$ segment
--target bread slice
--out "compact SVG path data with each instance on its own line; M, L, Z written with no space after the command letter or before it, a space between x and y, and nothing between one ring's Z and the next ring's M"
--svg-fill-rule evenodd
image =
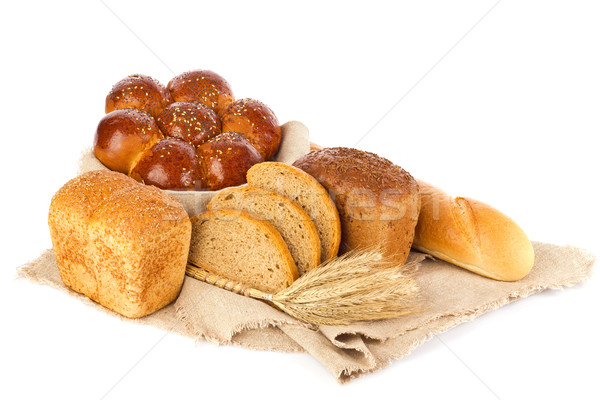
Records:
M315 224L321 243L321 261L324 262L332 259L337 256L341 238L341 228L340 219L335 205L325 188L313 177L301 170L289 165L277 162L265 162L252 166L247 173L247 179L249 186L270 190L286 197L294 201L308 214Z
M274 294L289 286L298 276L298 271L287 246L280 234L270 223L244 211L222 210L204 212L191 218L192 226L192 236L188 261L192 264L211 272L266 292Z
M222 209L247 211L269 222L279 231L287 245L296 264L300 276L319 265L321 258L321 244L316 227L306 212L298 205L286 197L268 190L252 187L243 186L225 189L217 193L206 206L209 211Z

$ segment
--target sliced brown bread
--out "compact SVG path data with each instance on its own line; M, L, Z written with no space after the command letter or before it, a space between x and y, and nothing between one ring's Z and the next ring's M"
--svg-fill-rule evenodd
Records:
M285 242L280 234L272 224L244 211L218 210L205 212L191 218L192 226L192 236L188 261L192 264L211 272L269 293L275 293L289 286L299 275L293 259Z
M321 243L321 262L330 260L337 256L341 238L341 227L339 215L335 205L325 188L314 178L307 173L295 167L280 162L265 162L252 166L247 173L247 180L249 186L270 190L286 197L297 203L312 219L318 232Z
M279 231L287 245L296 264L300 276L319 265L321 258L321 243L315 226L308 214L298 205L286 197L271 191L254 187L242 186L225 189L217 193L207 205L207 209L211 211L224 209L229 210L242 210L252 213L269 222Z

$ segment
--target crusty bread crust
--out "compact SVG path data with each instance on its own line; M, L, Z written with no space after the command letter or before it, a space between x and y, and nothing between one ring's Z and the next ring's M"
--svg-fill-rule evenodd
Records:
M427 183L419 181L422 205L413 243L414 248L484 276L503 281L515 281L527 276L534 264L534 251L530 241L523 230L510 218L492 207L477 200L459 197L453 198L439 189Z

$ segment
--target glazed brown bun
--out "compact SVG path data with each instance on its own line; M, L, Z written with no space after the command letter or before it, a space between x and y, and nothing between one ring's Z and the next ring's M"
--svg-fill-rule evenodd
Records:
M101 119L97 128L94 140L94 155L108 168L128 175L141 154L163 138L163 136L153 118L145 112L134 109L125 109L111 112Z
M158 81L146 75L136 74L123 79L114 85L106 98L105 108L105 112L108 113L118 109L135 108L146 112L154 117L166 106L172 101L169 91Z
M335 203L340 216L342 231L340 253L355 249L381 247L387 259L397 264L404 264L409 254L419 213L420 201L417 182L408 172L386 159L371 153L349 148L337 147L314 151L297 160L293 165L315 177L329 192Z
M416 249L481 275L501 281L514 281L524 278L531 270L534 263L534 249L526 234L512 219L488 205L476 200L462 197L453 197L431 185L419 180L419 185L422 202L422 207L417 226L413 246Z
M221 76L209 70L193 70L181 74L175 77L168 83L167 87L174 101L179 102L198 102L207 106L219 114L229 104L235 99L231 88L228 82Z
M272 110L267 106L259 101L251 99L240 99L230 104L221 115L223 131L232 131L243 135L259 152L265 160L269 160L277 153L281 140L281 128L278 120Z
M181 102L177 102L169 105L160 112L156 119L158 126L165 136L177 138L185 141L197 146L214 137L221 133L221 121L214 111L201 103Z
M226 187L237 186L246 183L246 173L251 166L264 161L260 154L243 136L233 132L225 132L200 145L197 149L200 160L202 183L202 188L210 190L219 190Z
M190 143L174 138L165 138L143 153L137 164L132 170L130 176L140 182L149 185L153 185L162 189L193 190L200 186L200 176L199 159L194 148Z

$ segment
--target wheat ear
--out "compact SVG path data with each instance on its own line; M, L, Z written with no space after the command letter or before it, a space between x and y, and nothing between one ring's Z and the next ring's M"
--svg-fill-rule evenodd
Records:
M357 322L390 319L416 312L418 308L415 304L419 292L414 278L403 271L414 269L414 263L398 266L384 260L379 250L362 250L349 252L306 273L287 288L275 294L269 294L209 272L189 264L186 271L187 275L238 294L267 301L284 312L304 322L320 325L346 325Z

